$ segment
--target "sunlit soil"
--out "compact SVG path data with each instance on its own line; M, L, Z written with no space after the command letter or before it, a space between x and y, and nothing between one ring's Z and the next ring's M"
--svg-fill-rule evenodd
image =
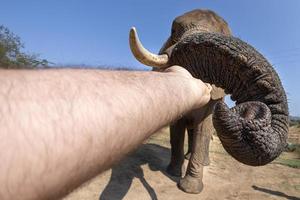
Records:
M241 164L228 155L224 150L218 138L214 136L210 148L210 155L211 165L205 168L204 177L204 190L199 194L187 194L178 189L176 185L178 178L166 175L165 169L170 159L170 150L168 129L164 129L153 136L138 149L111 170L105 172L75 191L65 198L65 200L99 199L102 200L117 200L122 199L135 200L160 199L165 200L204 199L206 200L225 199L229 200L234 199L269 199L286 199L299 200L300 196L300 168L295 168L287 166L282 161L282 159L300 160L298 152L283 153L281 157L270 164L260 167L252 167Z

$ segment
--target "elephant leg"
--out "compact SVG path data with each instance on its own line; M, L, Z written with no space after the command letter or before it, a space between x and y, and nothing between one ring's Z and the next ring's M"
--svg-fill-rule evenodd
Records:
M185 122L182 118L174 124L170 126L170 133L171 153L171 159L169 164L167 168L167 173L173 176L177 176L181 177L182 173L181 171L184 160L184 141L185 127Z
M186 154L185 155L185 159L189 160L191 156L191 154L193 143L193 134L194 130L193 129L189 129L187 130L188 134L188 149Z
M212 123L212 112L215 102L213 101L203 109L203 116L202 114L203 119L196 127L193 132L194 137L193 140L193 145L190 159L188 164L187 171L185 177L180 180L178 187L182 190L188 193L195 193L193 194L200 193L203 189L203 184L202 180L203 176L203 167L209 165L209 145L211 138L212 134L214 130Z

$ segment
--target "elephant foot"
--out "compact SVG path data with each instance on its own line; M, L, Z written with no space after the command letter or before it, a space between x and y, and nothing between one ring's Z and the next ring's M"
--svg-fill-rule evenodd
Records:
M172 176L181 177L182 173L182 169L181 167L183 166L179 165L175 165L169 164L166 170L167 173Z
M178 186L181 190L187 193L196 194L200 193L203 189L203 184L202 179L198 178L195 178L189 175L187 175L179 181Z

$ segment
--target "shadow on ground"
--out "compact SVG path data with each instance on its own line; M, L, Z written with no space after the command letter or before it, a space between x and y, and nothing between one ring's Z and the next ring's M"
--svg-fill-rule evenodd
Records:
M169 162L170 154L170 149L156 144L143 144L137 151L130 155L117 165L113 167L110 179L108 183L103 191L100 195L99 200L120 200L124 198L131 186L133 179L137 177L149 194L152 200L157 200L157 196L154 190L144 177L143 168L142 170L141 166L147 164L152 171L161 171L166 177L170 178L173 182L178 182L178 178L168 175L165 170Z
M276 191L260 187L254 185L251 187L255 190L266 193L280 197L283 197L289 200L300 200L300 198L292 196L290 196L282 192L278 191Z

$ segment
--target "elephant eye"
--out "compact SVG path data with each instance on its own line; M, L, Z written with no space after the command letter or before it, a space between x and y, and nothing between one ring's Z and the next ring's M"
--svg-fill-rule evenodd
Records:
M174 35L176 31L177 30L173 29L171 31L171 35Z
M178 35L176 30L174 29L172 29L171 32L171 37L170 37L172 41L172 43L176 43L178 40Z

